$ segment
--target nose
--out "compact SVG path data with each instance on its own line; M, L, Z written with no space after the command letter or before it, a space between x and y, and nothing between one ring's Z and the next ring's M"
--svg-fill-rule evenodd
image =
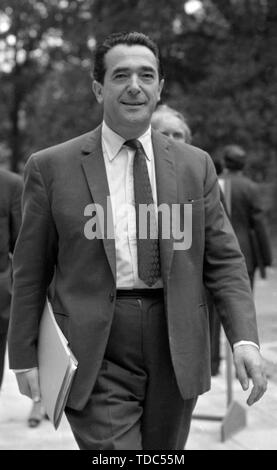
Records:
M140 91L140 88L138 76L135 74L134 74L130 77L130 81L128 85L128 93L133 95L137 95Z

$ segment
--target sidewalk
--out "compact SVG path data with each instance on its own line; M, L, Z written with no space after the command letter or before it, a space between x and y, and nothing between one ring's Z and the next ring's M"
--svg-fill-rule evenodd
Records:
M247 394L243 392L236 380L233 385L234 399L246 408L247 418L247 426L222 444L220 440L220 434L221 422L206 420L193 420L187 446L187 450L277 450L277 269L269 271L269 277L267 281L257 280L255 296L263 355L267 363L267 370L270 375L268 391L261 401L249 409L246 404ZM50 422L45 419L38 428L29 428L26 423L31 406L31 400L19 394L14 374L6 368L3 387L0 397L0 450L53 450L73 450L77 448L65 416L56 432ZM226 412L226 384L224 372L225 365L223 360L221 375L212 379L212 388L210 392L200 397L194 415L224 416Z
M64 416L57 432L48 420L43 420L38 428L29 428L27 424L28 417L32 404L30 399L19 394L14 373L6 368L6 375L5 373L3 388L0 395L0 450L73 450L78 448L75 442L66 419Z
M246 409L247 426L222 444L220 440L221 422L206 420L201 421L193 419L189 438L187 444L187 450L277 450L277 268L268 270L268 279L265 281L258 278L255 285L255 299L262 354L266 361L266 369L269 376L268 390L262 399L251 408L246 405L246 400L249 394L248 392L243 392L237 380L233 380L233 398ZM194 415L225 416L227 409L227 405L225 369L225 361L223 361L221 375L212 379L211 391L199 398ZM223 344L223 354L225 349Z
M240 385L234 382L234 399L246 409L247 426L224 442L221 442L221 422L217 422L208 420L192 420L191 432L187 444L187 450L277 450L277 384L269 380L268 391L261 401L250 408L246 405L247 393L241 391ZM195 411L195 415L224 416L227 410L226 399L226 386L223 377L213 378L211 391L204 396L200 397Z

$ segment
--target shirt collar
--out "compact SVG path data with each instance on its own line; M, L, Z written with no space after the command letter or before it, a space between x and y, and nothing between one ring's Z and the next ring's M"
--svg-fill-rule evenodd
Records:
M117 156L123 145L126 139L125 139L115 132L103 121L102 128L102 141L106 149L109 160L111 161ZM144 149L147 159L151 161L153 154L152 150L151 131L151 124L144 134L138 138L142 145Z

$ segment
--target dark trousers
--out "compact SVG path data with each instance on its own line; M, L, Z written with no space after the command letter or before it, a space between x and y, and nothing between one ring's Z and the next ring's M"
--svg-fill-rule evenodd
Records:
M10 265L5 271L1 270L0 275L0 388L1 388L3 377L4 371L5 355L9 322L10 307L11 297L11 276Z
M145 297L121 297L117 299L114 319L102 366L90 398L84 409L79 411L66 408L66 414L80 449L93 450L166 450L183 449L188 436L193 409L197 399L183 401L178 388L170 357L167 329L162 296Z
M0 389L1 389L3 378L4 371L5 355L6 348L7 334L7 328L6 331L2 330L0 330Z

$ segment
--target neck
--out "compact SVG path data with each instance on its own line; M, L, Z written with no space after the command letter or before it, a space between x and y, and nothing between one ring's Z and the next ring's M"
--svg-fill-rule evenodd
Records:
M105 120L106 125L114 132L116 133L126 140L136 139L140 137L146 132L150 125L150 123L144 124L146 125L141 125L137 124L136 126L126 128L126 127L117 126L112 124L111 124Z

